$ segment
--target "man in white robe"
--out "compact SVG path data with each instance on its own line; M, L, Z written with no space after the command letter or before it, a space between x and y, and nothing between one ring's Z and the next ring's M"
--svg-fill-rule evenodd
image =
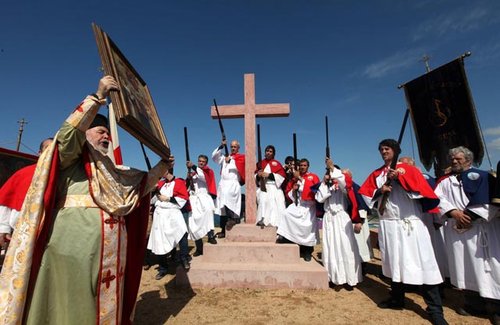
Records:
M239 153L240 145L235 139L231 143L231 155L225 156L222 151L227 141L223 140L220 146L215 149L212 154L212 160L217 164L221 166L221 171L219 184L217 190L216 208L215 213L220 215L220 225L222 229L216 236L224 239L226 230L230 231L235 224L240 222L241 206L241 186L245 181L245 156Z
M215 208L214 201L214 197L216 197L215 178L213 170L209 168L207 164L209 158L205 155L198 155L198 167L188 160L187 167L191 171L188 177L188 182L190 182L189 188L191 212L189 216L188 223L189 238L195 241L196 250L193 256L198 256L203 255L203 237L208 235L208 242L212 244L217 244L214 232L214 214Z
M269 144L265 149L265 159L260 162L258 166L260 168L256 173L256 177L259 184L257 188L257 221L258 219L257 225L262 227L267 226L271 226L276 227L278 224L285 211L285 200L282 188L281 187L285 179L285 172L281 163L274 159L275 155L275 147Z
M354 236L355 231L359 233L362 227L361 219L357 213L354 221L347 211L349 207L348 190L352 192L352 179L350 179L350 188L347 186L346 177L339 169L335 168L331 159L327 158L326 163L328 172L325 176L315 195L316 200L320 203L324 203L324 207L325 213L323 217L322 254L322 262L329 275L329 280L335 285L343 285L347 284L346 288L349 290L358 283L362 281L361 261L356 240Z
M378 149L385 164L373 172L362 185L359 191L370 208L377 204L380 212L380 205L385 192L388 196L383 213L380 213L379 243L382 262L382 270L384 275L392 279L391 286L391 296L388 300L378 303L379 308L402 309L404 305L405 284L420 285L422 290L423 298L428 306L426 310L434 324L447 324L444 318L441 299L438 286L443 281L432 247L429 233L422 219L423 212L433 209L439 204L439 200L418 170L412 166L400 163L394 169L390 168L392 162L401 151L398 142L392 139L385 139L380 142ZM385 181L391 180L390 185Z
M156 255L158 255L159 265L158 273L155 278L159 280L167 274L167 253L171 253L176 256L176 247L179 243L181 265L187 270L190 268L189 259L187 226L181 210L188 201L188 195L184 179L176 178L172 173L172 171L168 171L158 184L157 200L155 206L151 231L147 247L150 250Z
M435 192L441 198L439 209L442 215L448 218L445 228L445 236L449 263L451 283L458 288L464 290L465 304L456 311L460 314L465 315L485 314L487 302L491 302L496 323L500 321L500 222L498 208L489 204L491 195L489 187L493 181L488 173L472 167L473 153L465 147L457 147L450 150L449 154L451 161L452 174L444 177L438 182Z
M300 252L306 262L311 261L314 247L318 242L319 237L318 232L318 225L316 215L316 205L315 194L312 187L319 184L320 181L317 175L308 171L310 162L306 159L301 159L298 164L299 168L294 174L294 178L288 183L287 194L294 203L290 204L287 208L283 217L282 217L278 226L277 233L281 237L280 242L292 242L298 244L300 248Z

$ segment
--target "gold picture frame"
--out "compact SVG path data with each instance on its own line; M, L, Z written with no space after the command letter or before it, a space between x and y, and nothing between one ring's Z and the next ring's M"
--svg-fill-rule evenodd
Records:
M145 82L111 39L99 26L94 23L92 25L99 53L105 74L113 76L120 86L120 91L111 91L110 95L114 110L117 122L120 126L162 158L168 158L170 155L170 148L164 132L149 90Z

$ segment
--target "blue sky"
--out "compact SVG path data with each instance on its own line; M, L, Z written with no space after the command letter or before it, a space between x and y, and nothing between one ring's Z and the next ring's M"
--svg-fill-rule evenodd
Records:
M250 0L114 1L43 1L4 0L0 6L0 92L1 98L0 147L15 149L19 119L24 118L28 121L23 134L22 151L36 150L41 139L54 134L64 119L86 94L94 92L100 75L100 61L91 26L94 21L107 32L148 84L173 153L178 161L177 173L183 173L184 150L183 127L188 127L192 160L199 153L209 154L219 144L220 136L217 121L210 118L210 106L214 97L220 105L243 104L243 74L255 73L257 103L290 103L290 117L256 119L261 126L262 145L275 144L279 161L292 152L292 133L298 133L298 155L311 160L311 170L319 174L324 171L324 116L328 114L330 123L330 144L333 158L339 165L352 169L356 182L362 182L370 171L382 164L376 147L382 138L398 137L406 106L404 92L396 87L423 74L426 69L421 59L424 54L430 56L430 64L433 69L471 50L472 54L464 63L489 155L494 166L500 157L500 122L498 110L500 103L500 2L496 0L480 1L445 0L423 1ZM120 129L125 164L144 169L145 164L137 141ZM243 119L223 120L228 138L243 141ZM414 156L420 166L413 128L408 126L403 141L403 154ZM486 155L481 168L490 169ZM158 158L149 151L151 162Z

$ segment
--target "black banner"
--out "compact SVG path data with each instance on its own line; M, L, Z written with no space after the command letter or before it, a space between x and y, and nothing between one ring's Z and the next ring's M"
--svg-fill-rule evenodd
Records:
M434 165L436 176L441 176L449 165L448 156L449 149L459 146L464 146L470 149L474 154L474 163L479 165L484 155L484 149L474 106L464 68L463 56L409 82L404 85L406 99L411 113L419 150L420 160L428 171Z

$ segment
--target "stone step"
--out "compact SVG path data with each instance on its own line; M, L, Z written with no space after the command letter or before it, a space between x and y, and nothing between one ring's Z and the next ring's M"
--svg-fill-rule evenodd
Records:
M275 227L266 227L262 228L252 224L238 224L233 227L231 231L226 231L226 241L233 242L275 242L277 236Z
M204 245L204 256L196 257L208 263L254 263L277 264L285 264L296 263L300 260L299 247L295 244L280 244L264 242L235 242L219 241L217 245Z
M326 271L317 261L306 262L300 259L297 263L289 264L243 263L209 263L198 258L192 260L190 271L186 272L180 265L176 271L176 285L189 286L193 288L270 288L316 289L328 289L328 275Z

